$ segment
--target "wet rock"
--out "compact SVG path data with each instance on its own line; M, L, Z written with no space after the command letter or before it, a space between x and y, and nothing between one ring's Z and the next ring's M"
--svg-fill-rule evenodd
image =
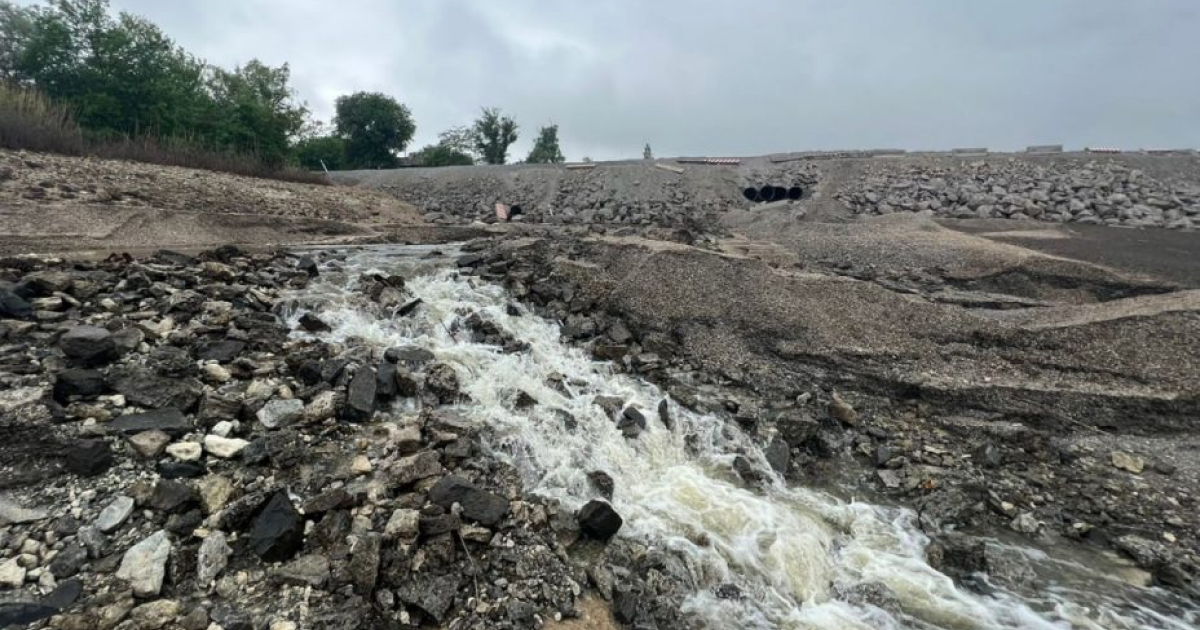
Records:
M197 582L202 587L207 587L212 581L218 577L228 564L228 560L233 551L229 546L224 532L217 530L209 533L200 546L197 557Z
M863 582L847 587L835 587L835 592L837 597L852 604L863 606L873 606L894 615L901 613L901 606L900 601L895 592L885 584L881 582Z
M312 313L306 312L299 318L298 322L305 331L312 333L327 332L331 330L331 327L319 317Z
M157 596L161 590L169 557L172 549L172 545L167 532L160 530L131 547L124 555L115 577L129 582L135 596L145 598Z
M607 473L603 471L593 471L588 474L588 480L599 495L607 500L611 501L615 490L615 483L612 477Z
M833 393L828 407L828 411L831 417L848 426L855 426L858 422L858 414L856 410L839 396L837 393Z
M434 354L428 350L414 346L401 347L391 348L386 351L384 356L385 360L392 363L403 364L411 368L416 368L435 359Z
M779 435L775 435L764 451L764 456L771 467L777 472L781 474L786 474L790 463L791 452L788 443Z
M91 477L104 473L112 466L115 460L111 447L105 440L80 440L67 447L63 461L64 467L69 471L80 476Z
M289 425L301 418L304 411L304 403L297 399L276 399L268 402L256 412L257 419L266 429L274 429Z
M455 502L461 506L463 516L489 527L496 525L507 513L510 506L508 500L478 488L466 479L453 475L449 475L439 480L429 492L429 501L448 510Z
M351 380L347 389L347 398L344 412L346 419L353 421L367 421L372 417L375 411L375 403L377 388L377 381L375 371L364 366L357 371Z
M93 326L78 326L69 330L59 338L59 347L68 358L81 365L88 366L94 366L103 365L117 359L117 348L111 332L105 329Z
M297 259L296 264L297 270L303 272L311 278L319 276L319 268L314 259L308 256L302 256Z
M149 431L158 431L175 438L181 437L194 429L193 423L177 408L164 408L147 412L127 415L119 417L106 425L108 430L126 435L131 435Z
M65 404L72 396L87 399L93 398L107 391L103 373L97 370L91 369L70 368L62 371L57 375L53 390L53 397L57 402Z
M259 557L266 561L277 562L289 559L302 547L304 538L304 525L302 517L292 504L286 492L278 492L273 495L255 518L249 533L249 545Z
M658 405L657 410L658 416L660 421L668 431L674 431L674 420L670 413L668 402L665 398Z
M581 532L595 539L602 541L607 541L618 532L623 524L623 520L607 501L593 500L583 506L577 514L577 518Z
M456 401L459 395L459 382L457 374L452 366L440 363L430 367L425 380L425 385L428 390L437 397L442 404L448 404Z
M617 422L617 427L626 438L635 438L641 434L645 429L647 425L645 416L640 410L635 407L631 406L625 408Z
M985 573L987 569L986 546L984 541L959 534L951 534L938 537L926 548L927 560L932 567L955 578L962 578L977 573Z
M135 503L133 498L121 495L114 498L98 515L94 523L96 529L104 533L110 533L122 525L128 518L134 509Z
M761 483L765 478L762 472L757 468L753 464L748 458L738 455L733 459L733 468L736 474L746 483L752 485Z
M33 308L29 302L9 289L0 286L0 319L8 318L17 319L29 319L33 314Z

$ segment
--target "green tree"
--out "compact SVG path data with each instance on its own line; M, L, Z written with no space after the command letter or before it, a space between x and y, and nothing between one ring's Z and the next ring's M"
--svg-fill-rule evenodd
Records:
M557 125L550 125L539 129L539 133L532 149L526 159L526 163L554 164L566 162L559 146Z
M463 126L456 126L439 133L439 137L438 146L447 147L453 151L470 157L473 162L479 159L476 148L476 138L475 131L471 128Z
M214 102L214 127L211 132L212 140L219 146L257 155L267 164L277 166L283 164L291 150L291 143L303 128L308 112L305 106L296 101L294 91L289 86L290 70L287 64L277 68L270 67L255 59L230 72L214 68L207 83Z
M476 147L486 164L506 164L508 149L518 138L518 125L510 118L501 116L499 108L484 108L481 117L475 121L473 128Z
M380 93L359 92L351 95L339 97L336 102L336 115L334 122L338 135L345 139L347 163L350 168L389 168L397 165L396 153L403 151L415 133L416 127L409 109L392 98Z
M429 145L417 152L415 156L420 166L430 167L453 166L467 166L475 164L473 157L446 144Z
M329 170L341 170L347 168L345 142L342 138L330 135L305 138L300 140L294 145L294 159L299 166L311 170L319 171L325 168Z
M5 0L0 0L0 80L15 81L19 79L18 72L18 63L22 52L34 29L34 20L35 14L32 8L18 6Z

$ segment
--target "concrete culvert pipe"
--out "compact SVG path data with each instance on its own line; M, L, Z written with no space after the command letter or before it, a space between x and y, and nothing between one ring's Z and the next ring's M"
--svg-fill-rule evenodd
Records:
M794 201L799 200L803 197L804 190L799 186L794 186L789 188L787 192L787 198Z
M758 189L753 187L748 187L744 189L743 194L748 201L757 202L761 201Z
M522 206L518 204L513 204L510 209L510 216L514 216L522 214Z
M760 199L764 202L771 202L776 200L775 194L776 188L772 186L768 185L761 187L759 193Z
M788 189L783 187L775 186L774 189L774 201L780 201L788 199Z

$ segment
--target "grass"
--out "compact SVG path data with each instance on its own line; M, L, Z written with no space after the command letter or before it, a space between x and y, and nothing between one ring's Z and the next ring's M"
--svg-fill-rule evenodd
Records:
M76 123L70 109L36 92L0 83L0 148L132 161L221 172L245 176L302 183L328 185L329 181L324 175L290 167L278 168L272 167L253 155L211 150L185 140L144 137L101 138L88 134Z

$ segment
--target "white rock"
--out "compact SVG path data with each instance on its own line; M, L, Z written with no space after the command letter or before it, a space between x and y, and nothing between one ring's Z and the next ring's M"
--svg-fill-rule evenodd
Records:
M203 453L203 447L198 442L177 442L166 447L166 452L177 460L184 461L195 461L199 460Z
M205 538L198 551L197 564L197 577L201 586L206 587L224 570L228 563L228 559L233 550L228 546L225 533L219 530L212 532Z
M304 405L302 401L297 399L276 399L268 402L257 412L256 417L263 426L269 429L277 428L288 425L300 418L304 410Z
M144 457L151 458L156 457L162 453L164 448L169 444L171 437L164 432L154 428L153 430L145 431L138 433L128 438L129 442L138 453Z
M223 420L218 422L212 427L211 432L213 434L222 437L228 437L236 427L236 423L227 420Z
M129 582L135 596L142 597L150 597L158 595L162 587L166 567L172 548L171 542L166 531L160 530L130 548L124 555L116 576Z
M33 522L42 520L48 517L48 512L43 509L33 509L25 508L9 499L0 495L0 526Z
M229 370L217 363L209 363L202 366L202 373L207 381L215 383L227 383L233 378Z
M12 589L19 588L23 585L26 575L26 569L19 564L17 557L13 557L0 565L0 589Z
M135 506L135 502L133 498L126 496L117 496L99 514L94 523L96 529L104 533L108 533L114 530L124 523L131 513Z
M384 534L388 537L394 537L406 540L415 539L419 532L419 511L412 509L397 509L391 515L385 527Z
M1136 474L1140 474L1144 471L1145 465L1144 459L1138 456L1120 451L1112 451L1110 455L1112 465L1117 468Z
M225 459L232 458L242 451L245 447L249 445L248 441L236 438L227 438L215 435L207 435L204 439L204 448L213 456Z

